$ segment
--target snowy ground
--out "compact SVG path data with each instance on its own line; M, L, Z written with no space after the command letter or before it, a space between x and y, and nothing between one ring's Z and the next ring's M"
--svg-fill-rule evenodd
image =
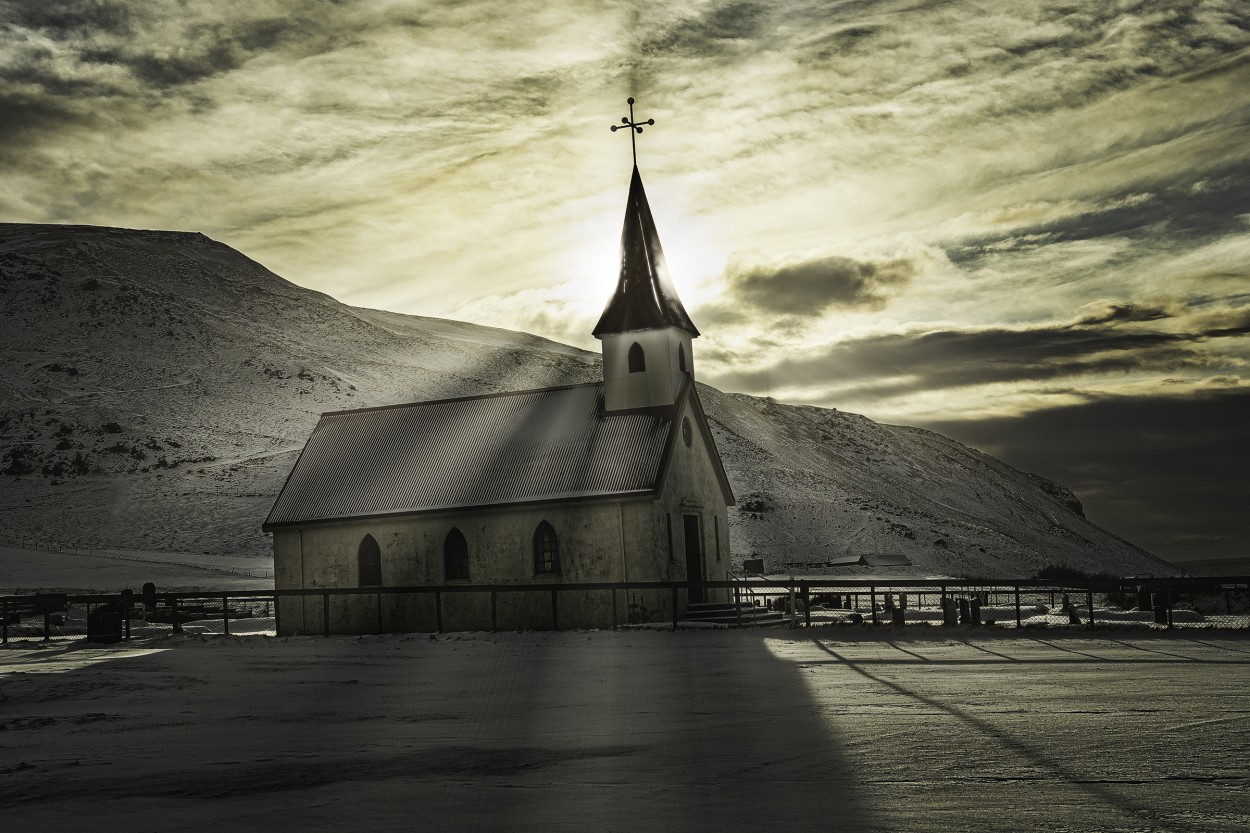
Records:
M92 592L115 593L128 588L138 592L145 582L152 581L161 591L180 590L226 590L273 589L272 558L267 556L228 557L193 553L163 553L132 550L88 550L61 552L0 546L0 595L33 592Z
M188 636L139 640L121 648L23 642L0 652L0 818L13 830L358 830L661 831L678 830L1017 831L1244 831L1250 828L1250 637L1229 634L1027 635L966 630L869 638L844 628L803 631L621 632L289 639Z

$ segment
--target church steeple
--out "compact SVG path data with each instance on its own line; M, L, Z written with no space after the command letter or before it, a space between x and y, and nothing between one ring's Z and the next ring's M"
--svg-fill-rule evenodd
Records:
M684 308L673 286L639 172L635 165L632 174L621 239L621 264L618 285L593 332L595 338L601 338L606 334L667 327L677 327L696 337L700 334Z
M681 302L672 283L635 158L621 237L621 265L617 286L592 334L602 342L605 411L671 406L686 383L694 381L692 339L700 335ZM633 118L633 99L629 98L630 116L611 129L629 129L632 135L655 121L635 122Z

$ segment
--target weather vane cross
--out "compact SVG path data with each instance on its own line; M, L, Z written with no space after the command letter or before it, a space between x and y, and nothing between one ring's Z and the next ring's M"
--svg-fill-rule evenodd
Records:
M649 119L644 122L636 122L634 119L633 106L635 102L634 97L629 97L627 101L629 105L630 113L628 118L622 117L620 125L614 124L609 127L613 133L619 129L630 129L631 145L631 149L633 156L633 163L636 168L637 162L635 132L639 134L643 132L643 125L655 125L654 119Z

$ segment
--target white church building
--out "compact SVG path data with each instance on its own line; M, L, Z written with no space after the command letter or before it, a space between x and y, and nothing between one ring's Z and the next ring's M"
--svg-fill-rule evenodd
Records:
M696 389L692 341L699 334L674 290L640 176L634 165L624 222L619 282L592 334L603 344L603 382L590 383L326 413L314 429L262 528L272 534L276 588L312 591L362 588L724 580L730 562L727 508L735 502ZM377 608L362 619L346 604L331 614L319 604L284 603L278 625L282 633L426 630L412 620L404 595L377 593ZM562 601L570 626L612 625L618 616L601 605L574 612ZM698 601L702 595L693 588L687 600Z

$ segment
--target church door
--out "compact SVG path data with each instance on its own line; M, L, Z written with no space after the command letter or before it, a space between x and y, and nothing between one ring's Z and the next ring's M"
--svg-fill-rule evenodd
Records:
M703 562L701 542L700 519L698 515L683 515L686 562L686 573L688 582L703 582L705 578L703 568ZM704 601L704 588L691 586L688 591L688 602L693 603Z

